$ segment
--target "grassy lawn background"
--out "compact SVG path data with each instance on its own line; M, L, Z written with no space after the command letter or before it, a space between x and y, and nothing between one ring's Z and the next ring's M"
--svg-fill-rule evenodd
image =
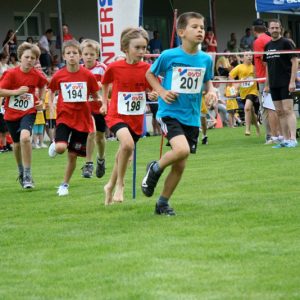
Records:
M263 137L243 137L243 128L209 130L209 146L199 145L197 155L191 155L182 180L170 202L178 215L172 218L153 215L155 201L159 194L166 172L161 179L153 197L149 199L142 195L140 185L148 161L159 158L160 137L144 138L138 144L137 171L137 199L132 201L132 167L128 170L126 182L126 200L123 204L104 207L103 186L109 178L118 142L107 142L107 172L104 178L84 179L80 177L83 160L79 158L77 168L70 183L70 194L66 197L57 197L56 188L62 180L66 161L66 154L53 159L48 158L47 150L33 150L33 172L36 188L32 191L23 191L15 180L18 175L12 153L0 154L1 178L0 224L0 299L300 299L300 167L299 159L300 147L293 149L275 149L263 144Z

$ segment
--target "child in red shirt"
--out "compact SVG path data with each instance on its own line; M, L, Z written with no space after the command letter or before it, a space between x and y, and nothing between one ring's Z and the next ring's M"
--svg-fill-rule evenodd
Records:
M90 101L89 103L91 110L94 122L93 131L89 133L87 140L86 151L86 162L82 169L82 176L85 178L91 178L93 173L94 166L93 163L93 151L96 143L97 151L97 157L96 176L99 178L103 177L105 173L105 149L106 141L105 137L106 125L104 117L100 112L101 102L97 101ZM100 46L98 42L89 39L85 39L81 44L82 57L85 67L93 73L100 87L101 85L101 80L106 69L106 65L96 60L99 58L100 52Z
M13 148L19 171L19 182L24 189L30 189L34 187L31 172L32 148L30 138L37 111L37 107L41 107L42 103L42 99L45 91L45 87L48 82L45 76L33 67L39 58L40 54L40 50L36 45L25 42L18 47L17 53L20 61L20 66L9 70L3 74L0 84L0 96L7 97L5 101L5 109L4 118L14 143ZM36 88L38 92L36 94Z
M57 193L60 196L68 195L69 182L76 166L77 156L86 156L86 143L87 137L93 125L92 120L90 107L88 103L88 98L90 94L96 102L101 97L98 93L99 87L94 75L87 69L79 65L81 53L80 45L76 40L71 40L64 43L62 49L63 58L66 62L66 67L56 72L49 84L50 95L49 96L49 104L50 110L53 110L53 102L55 95L55 91L59 92L57 104L56 134L55 141L49 146L49 156L54 157L58 154L64 153L68 147L68 161L63 183L59 187Z
M147 49L148 37L147 33L143 29L137 28L128 28L123 31L121 35L121 49L126 55L126 59L114 62L109 65L102 80L103 100L101 111L107 114L105 119L108 127L117 137L120 143L112 173L110 179L104 188L105 196L105 205L113 204L111 202L122 202L124 199L124 179L129 159L134 149L135 145L143 131L143 126L144 114L146 103L146 91L151 89L144 75L151 65L141 61ZM112 82L112 95L107 111L108 99L108 88ZM157 93L149 93L150 98L157 98ZM116 192L113 193L114 187Z

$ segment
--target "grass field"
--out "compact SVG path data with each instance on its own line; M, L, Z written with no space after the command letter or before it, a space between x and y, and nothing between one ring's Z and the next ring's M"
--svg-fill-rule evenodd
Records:
M131 197L132 185L132 167L127 173L126 200L123 204L103 207L103 186L111 172L113 157L118 146L117 142L107 142L107 175L101 179L84 179L80 177L81 158L71 181L69 197L56 196L56 188L62 180L66 161L66 154L50 160L46 150L35 150L33 154L33 171L36 187L33 191L23 191L15 180L18 175L12 153L0 154L1 178L0 226L0 299L300 299L300 147L292 149L274 149L263 144L263 137L243 137L243 128L229 129L209 130L209 146L199 145L197 154L191 156L182 180L171 201L177 213L177 217L162 217L153 215L154 204L163 184L161 179L152 199L142 196L140 185L148 161L158 158L160 137L142 138L138 144L137 171L137 197L134 202Z

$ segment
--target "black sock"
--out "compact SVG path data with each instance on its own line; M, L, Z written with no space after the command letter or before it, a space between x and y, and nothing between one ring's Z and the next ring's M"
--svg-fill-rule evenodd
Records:
M169 199L165 197L164 197L161 195L158 200L157 202L158 206L168 206L168 201Z

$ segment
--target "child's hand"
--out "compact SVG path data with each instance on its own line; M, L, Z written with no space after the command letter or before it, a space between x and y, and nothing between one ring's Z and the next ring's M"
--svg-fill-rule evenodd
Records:
M172 104L176 99L178 95L176 92L164 90L164 91L160 93L161 98L168 104Z
M41 100L37 100L39 101L35 104L35 108L38 110L42 110L43 108L43 101Z
M26 86L21 86L19 89L15 90L15 96L20 95L21 95L28 92L29 90L30 89Z
M99 113L105 116L107 113L107 104L106 103L102 103L102 107L101 105L99 112L101 112Z
M158 93L156 91L152 91L148 93L148 96L149 100L156 101L158 98Z
M216 93L212 91L208 91L206 95L205 96L205 100L207 105L210 106L215 104L219 101L218 100Z

